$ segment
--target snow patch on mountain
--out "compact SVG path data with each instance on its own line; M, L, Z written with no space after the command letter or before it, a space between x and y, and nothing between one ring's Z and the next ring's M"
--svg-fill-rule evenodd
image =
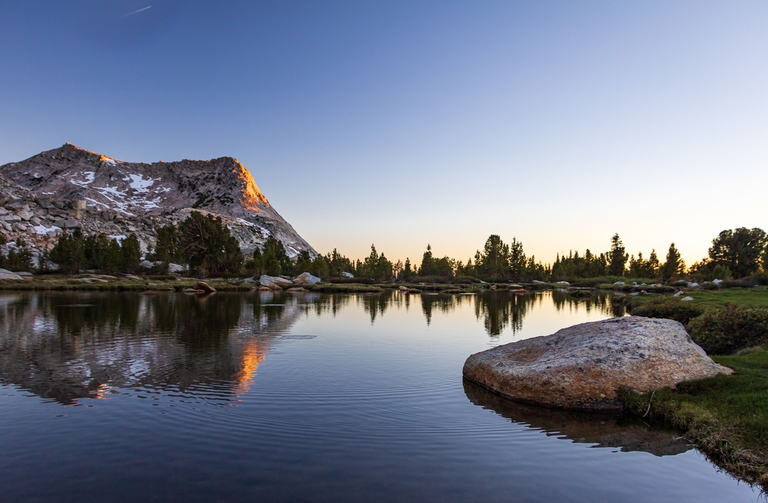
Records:
M82 187L86 187L94 181L95 177L95 172L91 171L82 171L84 172L74 174L73 177L80 175L85 176L85 180L78 180L70 179L70 182L75 185Z
M131 189L139 193L145 193L149 192L148 188L152 186L157 180L150 178L145 178L140 174L130 174L124 178L125 181L129 181Z

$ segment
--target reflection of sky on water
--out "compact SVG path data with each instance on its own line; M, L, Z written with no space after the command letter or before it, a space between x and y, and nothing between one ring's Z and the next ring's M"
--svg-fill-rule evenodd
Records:
M4 414L0 438L0 483L8 500L61 500L64 495L78 501L159 501L171 498L193 501L232 500L507 501L512 493L530 501L579 501L742 500L755 493L719 473L694 450L668 433L594 416L563 414L512 404L492 394L466 386L460 373L467 355L500 344L556 331L564 326L614 315L609 298L574 299L547 292L517 298L501 291L477 296L422 296L388 292L372 295L217 294L205 297L171 294L143 297L138 294L70 293L0 295L0 406Z

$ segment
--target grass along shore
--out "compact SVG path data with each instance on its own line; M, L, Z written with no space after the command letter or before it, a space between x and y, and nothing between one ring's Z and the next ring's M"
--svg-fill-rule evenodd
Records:
M711 378L683 383L676 390L664 389L645 394L623 390L621 395L626 411L649 422L657 422L676 427L717 465L739 478L753 484L759 484L764 491L768 490L768 348L754 347L731 356L713 356L715 361L734 370L734 375L719 375Z

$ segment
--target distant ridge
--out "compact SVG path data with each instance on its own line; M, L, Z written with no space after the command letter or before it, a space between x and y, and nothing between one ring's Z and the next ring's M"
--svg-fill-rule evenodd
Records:
M185 160L169 162L126 162L67 143L61 147L38 154L25 160L0 166L0 205L7 214L0 215L0 231L12 240L22 237L29 243L39 246L54 242L62 229L80 227L86 233L102 232L108 235L120 236L136 233L145 249L154 245L156 227L184 220L192 210L221 216L246 253L261 247L268 237L273 236L284 244L289 256L295 257L304 249L314 256L318 253L278 214L258 187L251 173L235 158L225 157L209 160Z

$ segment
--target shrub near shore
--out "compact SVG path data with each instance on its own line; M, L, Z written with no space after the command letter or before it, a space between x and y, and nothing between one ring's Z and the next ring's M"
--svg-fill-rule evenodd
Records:
M708 353L724 355L733 354L741 349L768 344L768 307L744 307L728 304L722 309L709 311L692 320L689 327L693 339Z

